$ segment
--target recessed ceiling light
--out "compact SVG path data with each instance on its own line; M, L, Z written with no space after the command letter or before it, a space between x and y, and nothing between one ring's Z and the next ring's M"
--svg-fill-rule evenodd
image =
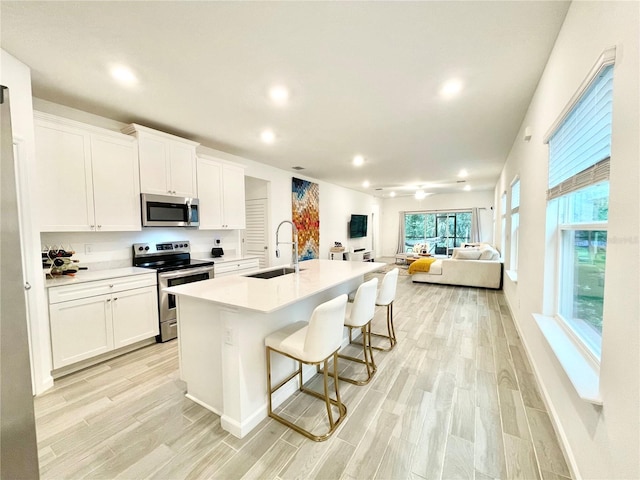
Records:
M420 200L425 198L426 197L426 193L422 190L417 190L415 193L415 199Z
M263 142L268 144L272 144L275 140L275 135L273 131L271 130L264 130L260 135Z
M364 161L364 157L361 155L356 155L353 159L353 165L355 166L359 166L363 165Z
M287 88L283 86L275 86L270 89L269 94L270 98L276 103L283 104L287 102L289 97L289 92Z
M466 185L464 188L465 191L469 191L471 190L471 186L470 185Z
M362 187L367 188L369 188L370 184L371 183L367 180L366 180L362 183Z
M390 192L390 197L392 197L392 198L396 196L396 192L395 191L391 191L393 192Z
M457 79L452 79L446 82L445 82L440 91L441 96L445 98L451 98L457 95L462 89L463 85L461 80Z
M462 178L467 177L468 175L468 173L466 169L461 169L458 175L458 176Z
M137 84L138 80L134 73L128 68L123 66L114 66L110 71L113 78L123 85L130 86Z

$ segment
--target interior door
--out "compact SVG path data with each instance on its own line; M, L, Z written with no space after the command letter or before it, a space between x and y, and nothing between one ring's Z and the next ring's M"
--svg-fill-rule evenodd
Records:
M255 200L246 200L246 224L244 244L244 255L257 256L259 259L259 264L260 268L264 268L268 266L267 208L267 199L257 199Z

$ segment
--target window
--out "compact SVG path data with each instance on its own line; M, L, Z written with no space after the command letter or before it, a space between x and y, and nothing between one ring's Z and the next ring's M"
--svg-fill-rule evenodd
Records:
M517 272L518 262L518 246L519 224L520 185L519 177L516 177L511 184L511 230L510 253L509 270L514 273Z
M500 248L503 261L505 257L506 245L506 225L507 213L506 215L507 207L507 194L505 190L501 197L501 244Z
M555 315L563 321L578 339L596 358L600 360L603 315L609 193L609 177L613 65L609 64L599 69L593 79L548 139L549 157L548 224L553 226L557 249L556 270Z
M459 247L462 243L469 242L471 229L471 211L460 212L452 211L445 212L419 212L405 213L405 236L404 241L405 251L411 250L417 243L429 243L431 254L448 254L452 248Z

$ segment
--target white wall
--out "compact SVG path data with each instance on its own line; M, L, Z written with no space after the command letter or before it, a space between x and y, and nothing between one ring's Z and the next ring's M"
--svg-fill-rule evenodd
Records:
M573 2L495 190L495 205L499 206L499 197L517 173L521 178L521 194L518 279L516 284L505 276L504 289L507 300L538 377L550 411L577 478L640 479L640 384L639 263L640 203L638 188L640 178L639 119L639 46L640 4L636 2ZM613 45L617 47L614 87L610 200L600 387L604 404L601 409L580 399L533 320L532 313L545 313L545 268L545 222L548 149L542 139L604 50ZM521 141L525 127L531 127L533 136L530 142Z
M30 283L32 288L27 295L28 302L29 328L32 358L32 368L35 392L39 393L52 386L53 380L50 374L50 342L47 309L40 255L40 244L37 223L38 215L26 213L22 218L21 233L23 241L22 254L25 258L26 268L24 281ZM19 144L20 156L17 161L22 163L17 166L20 189L25 192L26 201L20 205L21 212L33 212L38 207L29 201L31 185L35 185L35 149L30 69L5 51L0 49L0 82L9 88L13 139Z
M452 210L480 208L481 228L482 241L493 243L493 210L494 200L492 191L472 191L453 194L437 194L428 196L421 200L417 200L412 196L389 198L383 199L381 216L382 256L392 256L396 254L399 223L399 211Z

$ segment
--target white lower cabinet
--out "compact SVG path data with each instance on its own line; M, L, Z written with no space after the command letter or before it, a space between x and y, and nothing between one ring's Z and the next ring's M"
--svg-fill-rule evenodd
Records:
M243 259L232 261L219 262L214 264L214 278L249 273L259 270L259 258L251 258L249 259Z
M114 348L119 348L156 335L160 332L157 313L157 287L148 287L139 289L124 291L117 294L112 302L112 312Z
M67 286L53 287L49 289L49 307L53 364L55 370L155 336L159 333L157 298L156 274L148 275L125 277ZM106 290L112 293L102 293ZM137 288L130 288L134 284Z
M58 368L105 353L113 349L113 330L111 324L111 295L106 295L81 299L50 305L50 316L53 362L54 369Z

